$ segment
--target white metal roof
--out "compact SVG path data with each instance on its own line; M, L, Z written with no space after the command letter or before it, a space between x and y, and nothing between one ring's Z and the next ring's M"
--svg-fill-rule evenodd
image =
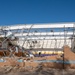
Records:
M70 27L74 27L74 23L62 23L54 24L56 23L52 24L28 24L30 25L27 24L23 25L25 24L19 25L8 26L4 26L6 27L5 30L9 30L10 28L10 30L19 29L23 29L36 28L59 28ZM0 28L1 30L1 26Z

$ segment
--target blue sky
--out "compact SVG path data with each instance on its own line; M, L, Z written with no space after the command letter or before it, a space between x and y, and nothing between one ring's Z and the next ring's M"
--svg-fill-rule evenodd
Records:
M20 24L28 24L43 23L50 23L65 22L75 22L75 0L0 0L0 25L5 25Z

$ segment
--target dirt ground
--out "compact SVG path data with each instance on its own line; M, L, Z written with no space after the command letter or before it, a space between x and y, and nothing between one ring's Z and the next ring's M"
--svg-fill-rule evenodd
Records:
M75 69L56 69L45 66L42 64L38 65L40 66L34 68L30 67L24 67L26 66L22 67L18 66L19 65L15 66L6 66L0 67L0 75L75 75Z
M75 69L65 69L67 70L59 69L45 68L41 69L43 68L39 68L34 71L28 71L23 68L20 69L22 70L15 68L15 69L11 70L13 69L7 71L4 69L0 69L0 75L74 75L75 73Z
M48 62L44 63L42 63L40 64L32 61L37 60L56 60L60 58L62 61L62 58L58 56L49 56L45 57L38 57L40 58L37 57L30 61L26 61L25 63L19 63L14 60L19 58L4 58L8 61L4 63L6 63L7 64L1 63L0 64L0 75L75 75L75 64L66 65L66 67L64 64L65 68L66 69L61 69L63 68L63 64L55 63L49 63L51 62L47 63ZM70 61L71 60L75 60L75 54L72 52L71 52L70 48L66 46L64 49L64 60ZM24 59L23 57L22 59ZM56 68L58 69L55 69Z

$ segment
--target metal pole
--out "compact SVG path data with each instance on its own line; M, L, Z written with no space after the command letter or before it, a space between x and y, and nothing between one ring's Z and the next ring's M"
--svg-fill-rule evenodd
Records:
M74 23L73 32L73 45L74 43L73 47L74 52L75 50L75 25Z
M65 46L65 42L67 41L65 40L65 26L64 26L64 46ZM64 54L63 54L63 69L64 69ZM63 49L63 53L64 53L64 49ZM64 48L64 47L63 47Z
M31 29L33 25L32 24L28 32L27 36L28 36ZM23 47L25 43L27 38L25 37L22 47Z
M41 39L43 40L42 49L44 45L44 42L45 38Z
M53 39L51 39L50 47L51 49ZM53 32L53 30L50 31ZM54 36L54 35L55 34L51 35Z
M64 47L66 44L66 40L67 34L66 27L64 25Z
M48 39L46 39L47 43L46 41L46 49L48 44ZM47 29L46 31L46 37L48 34Z

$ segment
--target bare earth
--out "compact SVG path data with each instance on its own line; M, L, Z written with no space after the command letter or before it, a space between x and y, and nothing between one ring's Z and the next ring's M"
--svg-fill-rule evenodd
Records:
M17 67L5 66L7 67L1 67L0 70L0 75L75 75L75 69L59 69L47 68L41 67L41 66L36 68L32 70L32 69L29 70L24 67L19 67L21 68Z

